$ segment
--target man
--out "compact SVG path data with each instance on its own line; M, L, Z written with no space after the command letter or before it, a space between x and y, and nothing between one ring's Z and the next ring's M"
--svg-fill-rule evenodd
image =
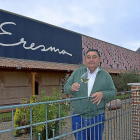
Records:
M74 98L84 97L88 97L87 98L79 99L72 101L71 108L74 114L72 118L72 125L73 131L77 130L79 131L74 134L76 139L77 140L102 140L102 135L104 128L105 112L105 107L107 100L109 100L115 97L116 95L116 90L114 84L110 75L106 71L101 68L100 68L99 64L101 60L98 50L92 49L87 51L85 58L86 66L81 67L75 70L71 75L64 87L64 91L69 94L72 94ZM86 83L80 83L81 79L80 78L87 70L88 72L87 80L89 77L89 81ZM83 128L83 130L81 131L77 129ZM85 127L90 126L87 128Z

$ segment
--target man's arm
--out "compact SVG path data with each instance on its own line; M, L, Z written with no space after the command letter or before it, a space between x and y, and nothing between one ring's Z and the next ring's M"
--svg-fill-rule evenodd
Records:
M109 73L108 79L107 82L108 80L107 87L108 85L108 90L104 91L102 91L103 95L103 99L105 100L109 100L115 98L116 97L116 93L117 93L116 89L114 85L114 83L111 76L110 75Z
M112 99L116 97L116 93L117 93L112 79L110 75L108 75L108 79L107 80L108 82L106 86L108 87L108 90L104 91L96 92L90 96L94 99L90 100L94 103L93 104L97 103L97 106L99 104L102 99L107 100L108 100Z

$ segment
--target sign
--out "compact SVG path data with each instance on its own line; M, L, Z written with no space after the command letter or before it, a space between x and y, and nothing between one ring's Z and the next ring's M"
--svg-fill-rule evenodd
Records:
M16 58L21 59L35 60L53 62L63 63L74 64L78 64L82 62L82 42L81 35L61 28L44 23L27 18L0 10L0 57Z

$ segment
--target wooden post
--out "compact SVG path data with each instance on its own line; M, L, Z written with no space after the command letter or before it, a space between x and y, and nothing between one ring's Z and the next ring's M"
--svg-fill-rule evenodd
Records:
M35 72L31 72L31 85L32 95L35 95L35 77L36 73Z
M132 131L133 136L133 140L140 140L140 83L128 83L128 85L131 85L132 101L131 103L132 109L133 110L135 111L132 111L132 127L133 133Z

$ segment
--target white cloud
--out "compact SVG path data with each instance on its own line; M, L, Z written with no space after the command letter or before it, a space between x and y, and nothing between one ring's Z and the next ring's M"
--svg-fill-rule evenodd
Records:
M140 40L134 40L132 41L123 42L121 43L123 47L124 45L125 47L126 48L130 48L128 49L136 51L140 46Z
M0 0L0 9L3 9L19 14L32 18L48 23L54 25L74 31L83 34L117 45L127 48L131 50L136 50L140 46L138 41L137 41L140 37L140 30L139 26L140 20L140 11L139 4L140 6L140 1L122 0L113 1L111 0L87 0L89 1L81 0L70 0L72 1L66 0L55 1L49 0L21 0Z

